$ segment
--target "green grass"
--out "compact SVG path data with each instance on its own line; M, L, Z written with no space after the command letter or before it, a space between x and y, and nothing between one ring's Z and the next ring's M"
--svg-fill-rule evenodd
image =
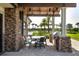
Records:
M69 36L74 39L78 41L79 41L79 33L75 34L67 34L67 36Z

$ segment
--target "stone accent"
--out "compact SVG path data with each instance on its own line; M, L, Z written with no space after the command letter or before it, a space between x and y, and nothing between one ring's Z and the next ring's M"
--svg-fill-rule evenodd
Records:
M16 51L22 48L23 48L24 44L23 35L22 37L21 29L21 25L22 25L21 21L19 17L19 8L5 8L5 50L8 51Z
M61 40L61 51L66 52L72 52L71 42L70 37L62 37Z
M16 31L15 33L16 29L15 31L16 27L16 23L15 14L15 9L13 8L5 8L5 50L8 51L14 51L15 49L15 45L16 35Z

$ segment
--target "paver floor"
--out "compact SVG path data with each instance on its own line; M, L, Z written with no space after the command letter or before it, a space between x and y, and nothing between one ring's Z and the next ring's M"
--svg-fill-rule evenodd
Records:
M72 39L71 38L72 43L71 41L72 45L72 47L77 50L79 51L79 41Z
M79 49L78 51L79 47L79 43L78 45L79 42L78 41L74 41L72 38L72 42L73 52L72 53L64 52L59 52L54 49L54 47L50 46L53 44L48 44L48 41L47 44L49 45L44 48L39 49L41 48L35 48L31 47L31 48L26 47L20 50L21 51L13 52L6 52L3 54L1 55L4 56L79 56Z

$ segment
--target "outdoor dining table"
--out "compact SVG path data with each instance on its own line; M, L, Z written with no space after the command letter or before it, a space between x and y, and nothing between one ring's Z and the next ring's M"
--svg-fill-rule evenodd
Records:
M32 40L35 39L40 39L42 37L46 37L44 36L32 36Z
M36 44L34 43L39 41L41 37L46 37L44 36L33 36L31 37L32 38L28 37L28 40L31 40L29 44L33 45L32 46Z

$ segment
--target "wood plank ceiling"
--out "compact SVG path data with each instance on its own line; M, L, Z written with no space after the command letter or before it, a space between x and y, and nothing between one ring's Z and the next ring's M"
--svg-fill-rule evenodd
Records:
M53 7L27 7L26 9L25 7L26 14L29 16L47 16L45 15L52 16L59 16L60 8L56 7L57 8Z
M20 5L23 6L26 14L28 16L60 16L60 11L61 7L76 7L76 3L25 3Z

